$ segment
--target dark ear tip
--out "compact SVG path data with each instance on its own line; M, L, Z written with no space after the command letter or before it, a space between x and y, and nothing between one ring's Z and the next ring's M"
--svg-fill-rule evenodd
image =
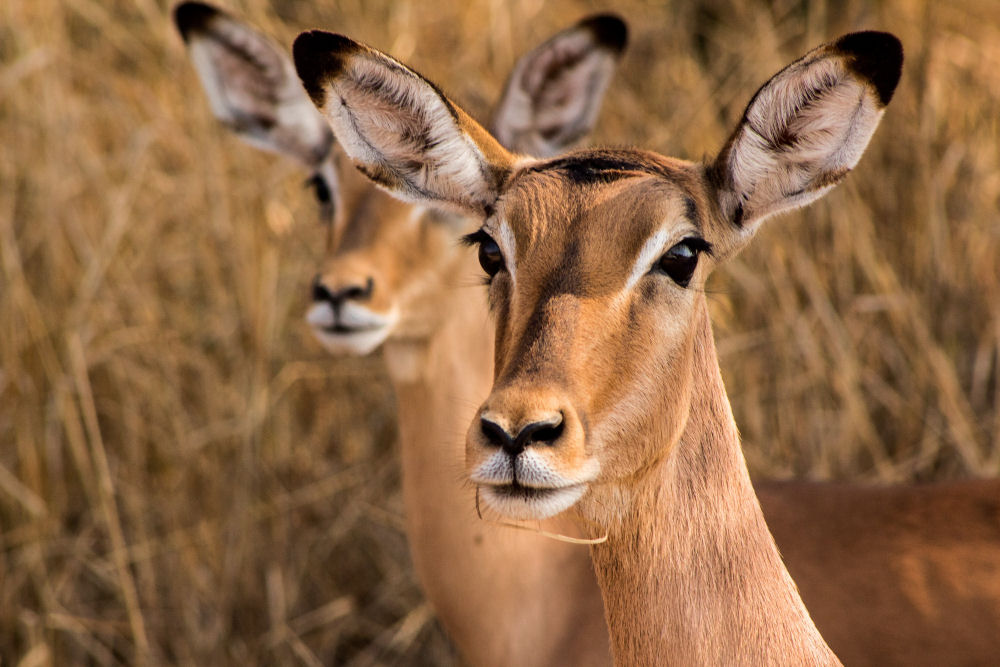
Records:
M903 57L903 48L899 39L890 33L874 31L866 31L844 35L833 44L838 50L850 56L850 66L855 72L871 81L875 87L882 105L887 105L891 99L901 76Z
M350 38L343 35L320 30L312 30L301 33L296 39L295 44L297 48L300 43L303 48L309 48L315 51L336 51L353 50L359 47L359 44Z
M187 41L191 33L204 28L211 19L223 13L216 8L203 2L181 2L174 6L173 13L175 24L183 39Z
M322 107L325 100L324 82L334 77L343 69L345 56L361 47L359 44L342 35L316 30L301 33L294 41L292 50L295 66L304 87L316 105Z
M621 53L625 49L628 39L628 27L624 20L616 14L606 13L590 16L580 21L579 26L591 31L596 41L602 46L617 53Z

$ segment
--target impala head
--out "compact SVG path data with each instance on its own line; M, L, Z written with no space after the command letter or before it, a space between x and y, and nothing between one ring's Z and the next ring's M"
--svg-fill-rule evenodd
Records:
M175 8L175 18L216 116L246 141L258 147L297 159L309 169L326 235L324 260L311 285L312 302L307 319L320 342L334 353L367 354L389 338L420 338L434 328L434 296L458 282L455 265L466 253L455 240L478 223L467 216L403 202L378 190L353 169L341 170L343 159L327 122L306 95L289 56L265 36L230 15L203 3L185 2ZM599 15L584 20L553 37L517 61L495 112L492 129L504 144L540 155L552 155L576 144L593 129L604 93L626 42L626 25L615 16Z
M713 267L741 250L768 216L813 201L834 187L859 160L899 80L903 52L897 38L884 33L855 33L815 49L774 76L754 96L737 128L714 160L697 164L638 150L585 150L548 160L512 155L422 77L387 56L341 36L315 32L300 35L294 46L296 65L307 89L360 169L398 197L479 214L483 227L468 237L478 248L497 322L494 387L467 433L467 474L491 507L514 518L543 518L567 509L592 489L623 483L667 457L685 429L699 377L694 366L699 343L711 344L702 286Z

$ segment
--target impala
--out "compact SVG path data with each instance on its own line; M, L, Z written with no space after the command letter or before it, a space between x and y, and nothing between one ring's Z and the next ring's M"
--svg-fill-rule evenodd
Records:
M903 60L899 40L883 32L853 33L814 50L770 79L754 96L732 136L714 160L701 165L634 149L577 151L552 160L512 154L425 79L388 56L345 37L316 31L298 36L293 51L299 76L359 169L399 197L479 215L483 226L469 237L489 278L489 301L496 318L494 387L467 432L467 472L487 507L511 519L542 519L567 510L607 532L608 540L591 547L617 664L839 664L810 618L768 532L742 456L738 434L720 374L702 285L711 269L744 248L767 216L813 201L836 185L856 165L897 85Z
M328 235L326 263L312 285L313 305L307 317L318 339L334 353L364 354L381 345L397 398L402 476L408 538L417 575L442 624L468 662L475 665L609 665L611 657L601 598L586 550L482 523L473 511L474 491L462 483L463 433L476 405L464 397L487 395L492 377L492 333L482 292L474 285L475 259L455 242L461 233L475 228L476 220L399 202L378 190L353 169L344 170L329 127L304 92L287 55L262 34L227 14L202 3L183 3L174 14L216 116L245 139L259 147L295 158L310 170ZM589 18L558 34L517 61L495 113L493 131L512 147L544 155L564 150L589 134L626 39L626 26L616 18L604 15Z

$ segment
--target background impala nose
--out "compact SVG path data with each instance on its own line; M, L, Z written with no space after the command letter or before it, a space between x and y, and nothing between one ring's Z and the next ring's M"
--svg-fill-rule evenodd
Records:
M517 457L526 447L540 443L550 445L555 444L562 434L564 429L564 421L562 413L555 413L549 418L529 423L523 426L517 434L513 436L497 423L485 417L480 418L481 431L488 444L503 449L510 457Z
M338 306L346 301L355 301L362 302L371 299L374 286L374 281L372 277L367 277L363 284L349 284L335 288L331 288L325 285L320 275L315 277L312 286L312 297L314 302L327 302L334 306Z

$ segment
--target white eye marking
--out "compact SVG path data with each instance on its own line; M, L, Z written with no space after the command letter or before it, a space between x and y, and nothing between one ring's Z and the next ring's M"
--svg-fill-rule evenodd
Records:
M668 232L664 229L659 229L650 236L645 243L640 251L626 284L625 290L631 289L649 270L655 260L664 252L668 238Z
M506 267L512 283L516 283L515 277L516 259L515 255L516 245L514 234L508 222L504 220L500 222L498 230L498 238L495 239L500 247L503 254Z
M407 219L407 226L411 227L417 224L424 216L428 211L427 207L418 205L414 205Z

